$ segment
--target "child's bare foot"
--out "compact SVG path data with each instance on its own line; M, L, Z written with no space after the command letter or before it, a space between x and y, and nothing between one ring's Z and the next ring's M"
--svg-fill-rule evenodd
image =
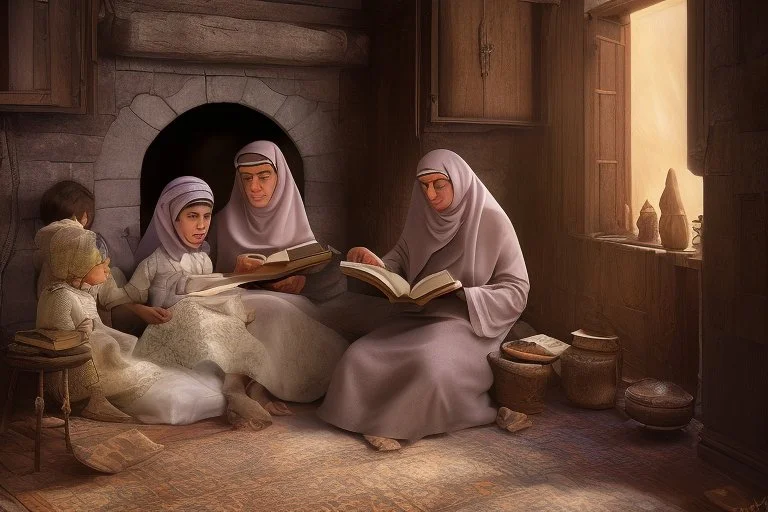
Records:
M401 445L397 440L389 438L369 435L363 435L364 439L375 449L378 451L393 451L401 449Z
M234 429L248 429L256 431L262 430L272 424L271 415L261 405L244 394L229 394L227 397L227 406L226 413L228 421L232 424Z
M498 426L510 432L516 432L531 427L532 423L526 414L509 409L505 407L501 407L498 412L496 422Z
M246 395L260 404L272 415L277 416L286 416L294 414L287 406L284 402L276 400L269 393L262 385L255 381L251 381L246 388Z

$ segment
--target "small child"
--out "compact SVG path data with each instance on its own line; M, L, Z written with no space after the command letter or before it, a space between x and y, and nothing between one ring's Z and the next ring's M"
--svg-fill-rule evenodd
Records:
M105 282L109 275L109 260L99 248L96 234L79 226L70 225L61 227L50 239L48 263L52 282L42 293L38 302L37 327L61 330L80 330L87 336L91 346L92 362L71 371L69 384L71 400L76 401L92 398L83 415L96 419L113 419L127 415L146 423L160 423L183 424L222 414L224 405L223 397L213 382L201 382L183 368L163 368L151 362L138 360L131 355L136 342L135 337L107 327L101 321L96 310L96 300L87 289ZM51 379L49 383L53 395L61 401L62 394L60 379Z
M50 270L48 266L48 248L52 236L62 227L79 226L88 229L93 223L95 216L95 202L93 194L82 184L68 179L55 184L45 191L40 201L40 217L45 225L37 234L35 239L38 249L34 257L35 267L38 273L37 282L37 293L38 297L51 281ZM140 334L146 324L166 322L170 317L168 311L162 308L154 308L132 303L120 288L127 282L120 268L112 267L106 281L100 285L89 287L97 301L99 308L110 313L109 317L116 326L127 332ZM97 232L97 246L109 256L107 244Z

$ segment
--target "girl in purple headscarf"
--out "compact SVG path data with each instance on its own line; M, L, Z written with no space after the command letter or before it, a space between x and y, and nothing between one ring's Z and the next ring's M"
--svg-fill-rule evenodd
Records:
M430 274L446 269L464 285L458 292L434 299L421 309L404 312L384 326L357 340L345 353L335 371L325 399L318 412L320 418L343 429L364 434L367 441L378 450L400 449L399 440L415 441L425 436L493 422L497 413L488 394L493 378L485 356L497 347L525 308L529 287L527 271L515 231L508 217L466 162L459 155L447 150L434 150L419 161L405 228L395 247L381 259L364 247L351 248L347 256L348 260L383 266L403 276L411 284Z
M150 254L139 264L125 290L135 300L169 308L173 318L165 324L148 326L133 353L160 363L175 363L191 368L210 367L225 372L223 392L227 399L227 417L236 426L258 430L271 424L271 416L291 413L281 400L304 402L316 400L326 391L333 368L347 345L344 339L278 298L264 295L245 304L241 299L243 290L236 289L209 297L192 297L187 295L186 286L190 276L213 273L213 266L204 241L210 223L214 194L205 182L195 177L182 177L174 180L165 187L158 202L151 222L137 250L138 255Z

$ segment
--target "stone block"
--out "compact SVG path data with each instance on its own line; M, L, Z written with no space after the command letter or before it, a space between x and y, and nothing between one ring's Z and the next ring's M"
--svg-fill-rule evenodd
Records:
M206 76L206 86L208 103L238 103L242 98L247 79L243 76Z
M117 207L134 206L140 206L140 179L106 179L95 181L95 187L96 207L100 209Z
M181 91L187 81L194 77L194 75L185 75L173 73L155 73L153 77L153 82L151 94L162 98L166 98L174 95Z
M269 88L278 93L287 96L291 96L296 94L296 82L292 78L262 78L263 81Z
M244 67L239 65L217 64L211 64L209 63L205 65L204 74L207 76L245 76L245 71Z
M149 145L159 131L144 123L130 108L123 108L113 126L105 137L103 149L96 162L95 173L95 179L136 179L140 177L144 154Z
M332 129L337 131L337 117L330 113L325 112L318 108L311 114L288 131L294 142L298 143L311 137L319 137L321 133Z
M251 107L273 118L277 112L286 100L286 96L277 92L270 88L261 80L257 78L248 78L242 96L241 103Z
M303 157L305 181L326 182L342 182L346 173L344 168L346 163L344 154L340 152L321 155Z
M308 117L317 109L317 102L307 100L297 96L288 96L276 113L274 117L277 123L282 127L284 131L289 131L295 126Z
M93 136L63 133L29 133L17 133L16 138L17 156L19 161L28 160L42 160L62 162L94 162L100 153L103 138L99 136Z
M34 278L35 274L32 255L33 250L15 250L2 274L2 314L0 318L0 323L5 326L10 324L26 322L34 323L36 315L36 295Z
M117 109L130 105L136 96L143 93L150 93L153 81L153 74L144 72L117 70L115 74L115 105Z
M75 180L93 191L93 164L40 161L21 161L19 165L19 171L18 209L20 219L35 219L39 217L40 200L44 192L57 182L65 180Z
M336 104L339 102L339 84L338 77L333 77L327 80L297 80L296 85L295 94L311 100Z
M296 145L302 157L316 155L331 153L339 151L340 147L340 138L336 126L331 126L314 133L296 142Z
M249 77L264 78L279 78L280 73L278 67L273 67L266 66L262 67L247 67L244 69L245 75Z
M315 206L333 206L337 207L346 206L346 196L345 185L342 183L334 183L311 181L305 181L304 192L304 202L306 207Z
M703 296L703 302L702 319L704 323L703 333L707 333L712 328L732 333L734 324L734 307L735 285L737 277L736 266L737 257L736 252L736 244L733 238L716 236L707 232L704 241L705 245L704 252L706 256L706 270L703 274L703 289L707 291Z
M123 271L126 275L130 275L134 265L133 253L140 237L140 208L134 207L98 208L92 230L102 235L107 243L112 263Z
M205 76L196 76L194 77L188 77L181 89L177 93L165 98L169 106L178 114L185 112L193 108L207 103Z
M62 133L86 135L104 136L115 119L114 115L68 115L41 113L24 113L14 115L14 127L16 132L49 133Z
M142 120L157 130L161 130L178 116L171 107L161 98L154 95L142 94L135 97L130 107L133 112Z
M115 63L113 59L103 57L98 59L97 80L98 85L97 90L97 112L100 114L116 114L115 95Z

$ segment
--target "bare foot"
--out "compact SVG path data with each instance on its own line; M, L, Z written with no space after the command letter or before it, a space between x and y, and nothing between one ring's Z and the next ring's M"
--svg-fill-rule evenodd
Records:
M270 414L259 404L244 394L227 394L227 406L226 413L228 421L232 424L234 429L248 429L258 431L270 426L272 422Z
M401 445L397 440L389 438L369 435L363 435L364 439L375 449L378 451L393 451L401 449Z
M103 394L99 392L94 392L85 408L81 412L81 416L98 421L111 422L132 422L135 420L129 415L124 413L111 404Z
M251 381L246 388L246 392L247 396L256 401L266 410L272 415L277 416L286 416L294 414L287 406L284 402L276 400L269 393L262 385L255 381Z
M532 423L526 414L509 409L505 407L501 407L498 412L496 422L498 426L510 432L516 432L531 427Z

